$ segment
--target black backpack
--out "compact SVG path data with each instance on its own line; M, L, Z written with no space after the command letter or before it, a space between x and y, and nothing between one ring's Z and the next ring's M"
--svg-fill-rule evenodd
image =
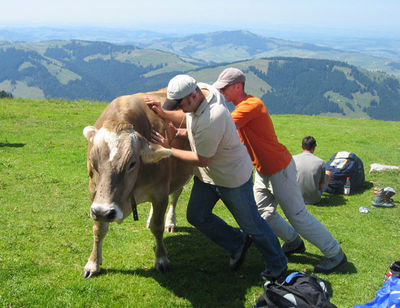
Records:
M285 281L281 283L268 281L264 286L264 293L259 298L255 306L251 308L260 308L264 307L273 308L289 308L293 307L298 308L308 308L312 307L325 308L332 308L337 307L331 303L330 304L328 291L324 282L316 276L307 274L300 272L294 272L286 277Z
M350 190L354 191L363 187L365 179L364 168L362 160L355 154L351 152L342 151L334 154L326 164L326 170L331 172L330 182L324 187L324 191L330 193L339 194L343 194L344 189L344 185L347 177L351 178L350 179Z

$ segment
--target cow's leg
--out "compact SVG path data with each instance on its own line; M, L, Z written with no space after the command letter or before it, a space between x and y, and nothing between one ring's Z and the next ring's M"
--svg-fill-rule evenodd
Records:
M99 272L102 261L102 247L103 241L108 231L108 222L101 222L95 221L93 227L93 237L94 239L92 251L87 263L84 268L82 275L86 278L90 278L93 275Z
M168 232L175 232L176 224L176 207L179 197L183 190L183 186L181 188L172 193L171 203L169 207L169 210L166 217L165 224L165 231Z
M171 205L170 203L169 208L165 221L165 231L168 232L175 232L175 229L177 225L176 222L176 207L179 197L183 190L183 186L181 188L171 194ZM153 207L151 206L146 224L146 228L150 228L150 223L153 213Z
M156 247L155 252L156 256L155 267L158 272L165 272L169 270L169 261L167 255L167 251L164 244L163 240L164 224L164 219L166 208L168 204L168 196L163 200L155 202L154 201L152 205L153 209L153 214L150 223L150 229L155 237L156 241Z
M151 204L150 209L148 217L146 224L146 227L147 229L150 228L150 223L153 213L153 207Z

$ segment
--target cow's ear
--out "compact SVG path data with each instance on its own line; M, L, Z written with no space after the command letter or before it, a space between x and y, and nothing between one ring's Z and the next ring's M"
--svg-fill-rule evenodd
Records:
M93 126L88 126L83 129L83 134L86 138L89 141L87 142L93 143L93 139L96 133L97 133L97 129Z
M144 163L156 163L162 159L169 157L172 155L172 150L170 149L165 148L159 145L152 143L147 143L147 146L142 147L142 150L140 154L141 158Z
M165 148L157 144L149 142L149 141L140 134L139 133L134 131L132 136L134 141L135 139L137 143L138 142L139 142L138 147L138 153L141 158L143 163L156 163L162 159L169 157L172 155L172 150L170 149Z
M170 149L165 148L157 144L153 143L150 142L141 135L139 133L135 132L135 136L139 139L140 145L139 155L144 163L156 163L162 159L165 158L170 157L172 154L172 150Z

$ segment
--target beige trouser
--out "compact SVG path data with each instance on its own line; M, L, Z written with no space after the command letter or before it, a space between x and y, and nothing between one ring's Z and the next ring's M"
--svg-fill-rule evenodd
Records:
M320 249L323 254L327 257L332 257L336 255L340 252L340 245L338 241L334 239L332 235L320 221L309 213L306 207L296 179L296 169L293 158L289 165L280 171L270 176L265 176L256 171L254 188L254 194L260 215L266 220L277 236L287 243L296 239L297 233ZM277 213L276 209L278 202L290 224ZM268 186L270 182L274 193L272 194Z

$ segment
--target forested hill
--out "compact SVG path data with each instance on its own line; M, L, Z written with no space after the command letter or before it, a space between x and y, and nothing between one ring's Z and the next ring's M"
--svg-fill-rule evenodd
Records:
M400 85L399 80L385 75L372 74L341 62L292 58L290 59L277 59L269 64L267 75L253 65L248 69L270 85L273 90L263 95L263 100L267 101L271 113L280 114L327 114L325 113L348 115L355 117L362 117L366 114L371 118L385 120L400 120Z
M132 46L124 46L103 42L95 42L73 40L69 41L53 41L34 43L20 43L0 42L0 89L10 92L16 97L45 98L87 99L92 100L109 101L117 96L164 87L167 80L179 72L197 68L198 66L186 61L171 53L148 49L146 50Z
M76 41L50 41L38 43L20 43L0 42L0 89L12 93L13 97L84 99L104 101L110 101L117 96L133 93L153 90L165 87L172 76L179 73L189 73L200 81L212 83L225 67L234 66L243 70L247 77L246 89L248 93L261 97L272 114L296 114L325 115L400 121L400 85L399 80L384 73L370 72L339 61L281 57L257 59L211 66L207 66L181 58L171 53L150 49L141 49L134 46L123 46L100 42Z
M278 57L244 61L198 70L191 73L195 78L209 82L214 82L220 72L226 67L233 66L238 68L245 72L247 80L246 89L248 93L262 98L271 114L292 114L321 115L341 117L365 118L400 121L400 83L398 79L391 77L384 73L375 73L360 69L354 66L338 61L297 58L288 58Z

